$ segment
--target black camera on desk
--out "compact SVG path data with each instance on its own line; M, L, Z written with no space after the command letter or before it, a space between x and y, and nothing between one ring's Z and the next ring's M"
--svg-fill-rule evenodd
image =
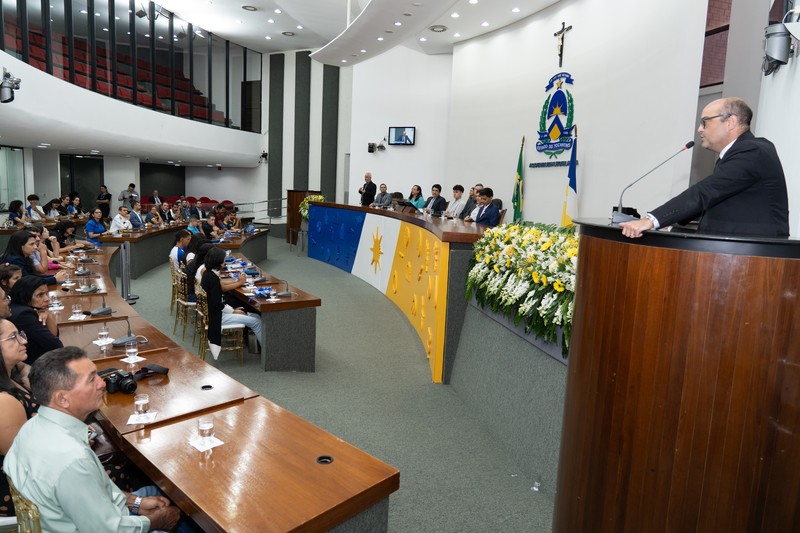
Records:
M131 394L135 392L137 388L137 384L132 374L128 371L115 369L112 368L98 373L103 378L106 385L106 391L110 393L122 392L127 394Z

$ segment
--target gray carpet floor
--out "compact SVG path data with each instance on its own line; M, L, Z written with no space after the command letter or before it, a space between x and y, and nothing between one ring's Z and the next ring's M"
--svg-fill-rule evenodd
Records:
M400 470L400 489L390 497L389 532L550 532L554 490L533 491L533 482L516 467L507 452L495 442L449 386L432 383L423 346L404 316L386 297L362 281L338 269L290 251L283 239L269 238L269 259L258 266L323 299L317 318L316 373L266 373L259 368L259 355L247 353L244 366L240 366L233 353L223 352L217 362L208 357L210 363L280 405ZM173 320L169 312L169 273L166 263L132 282L132 291L142 296L135 309L152 323L171 335ZM191 332L181 344L180 333L172 337L192 353Z

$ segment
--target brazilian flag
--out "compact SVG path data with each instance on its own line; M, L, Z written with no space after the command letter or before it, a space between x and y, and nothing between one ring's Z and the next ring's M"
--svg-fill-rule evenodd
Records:
M525 139L523 136L518 159L518 162L512 202L514 209L514 222L517 223L522 221L523 198L524 190L524 185L523 181L524 175L524 164L523 160Z

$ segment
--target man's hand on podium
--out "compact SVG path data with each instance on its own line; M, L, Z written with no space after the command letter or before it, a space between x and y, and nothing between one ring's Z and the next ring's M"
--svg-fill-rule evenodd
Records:
M643 232L654 228L653 222L648 218L645 218L619 224L623 235L630 238L638 238L642 236Z

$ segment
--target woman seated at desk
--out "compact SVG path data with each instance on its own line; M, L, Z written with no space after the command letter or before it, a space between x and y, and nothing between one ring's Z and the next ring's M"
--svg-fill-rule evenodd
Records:
M163 224L164 222L160 214L157 206L153 205L150 209L149 213L145 216L145 222L154 226L158 226Z
M11 235L4 254L0 258L0 263L9 263L17 266L21 269L23 276L30 275L37 275L32 259L38 249L36 237L30 231L20 230ZM67 272L62 270L53 275L46 274L39 276L46 284L54 284L62 282L67 277ZM41 260L46 262L47 258L42 256Z
M225 252L218 248L211 248L206 255L204 263L205 267L201 282L201 286L207 295L208 309L208 335L209 349L216 361L221 350L222 338L222 326L233 324L241 324L252 329L257 339L261 342L261 318L255 314L247 314L242 308L234 309L230 306L225 304L223 298L223 290L219 275L225 261ZM232 290L243 286L247 280L243 272L238 280L227 283L226 290Z
M97 206L92 212L92 218L85 224L85 230L88 242L98 247L102 247L102 243L98 239L102 236L110 233L105 225L103 221L103 211Z
M28 337L28 357L30 365L43 354L53 349L63 347L62 343L58 336L57 316L49 311L49 293L47 285L42 278L35 276L24 276L15 283L10 292L11 302L11 315L10 319L18 329Z
M75 236L76 224L70 220L65 220L57 222L53 229L53 234L56 238L59 247L59 251L63 254L69 253L75 250L80 250L87 246L88 243L77 241Z
M32 396L28 379L30 366L24 362L27 358L27 338L11 321L0 318L0 408L0 467L14 439L23 424L35 414L39 406ZM0 475L0 516L15 516L15 511L10 495L10 489L5 475Z
M24 224L28 221L27 211L23 208L23 204L21 200L15 200L10 203L9 208L9 212L8 219L14 226Z
M412 204L419 210L423 208L425 204L425 199L422 195L421 188L419 185L413 185L411 191L408 201Z
M67 211L69 215L73 217L77 217L85 215L86 211L82 209L81 201L80 197L76 195L71 201L67 207Z

